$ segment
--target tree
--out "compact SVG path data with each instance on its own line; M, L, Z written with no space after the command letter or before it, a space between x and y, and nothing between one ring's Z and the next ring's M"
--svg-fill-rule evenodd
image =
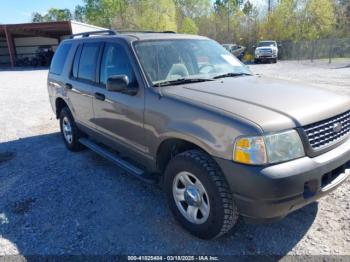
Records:
M78 11L80 16L85 18L86 22L99 26L111 28L115 20L119 19L123 25L125 22L125 13L127 8L127 4L128 4L127 0L84 0L84 4L85 4L83 8L79 8Z
M350 1L348 0L335 0L335 10L337 35L341 37L346 37L350 35Z
M211 10L211 5L210 0L174 0L174 2L176 9L176 19L177 27L179 28L180 32L183 32L184 28L187 27L192 27L192 33L196 31L198 32L198 25L197 27L198 20L209 15ZM197 28L195 31L195 27Z
M151 30L163 31L170 30L186 33L206 35L220 42L234 42L249 45L262 38L282 41L287 40L297 41L302 40L311 40L328 37L350 37L350 0L259 0L260 2L271 5L270 12L266 12L265 7L263 12L259 14L256 4L258 0L132 0L83 0L83 4L76 6L73 14L67 9L61 9L51 8L46 14L32 13L32 22L58 21L74 19L99 26L118 29Z
M210 10L211 6L210 0L174 0L174 3L178 12L179 12L182 18L187 17L191 18L192 19L200 17L209 15Z
M34 12L33 14L32 12L32 22L36 23L41 22L42 22L44 21L44 17L39 13L38 12Z
M295 39L297 34L298 23L297 6L297 0L281 0L275 9L271 10L266 19L263 23L262 26L261 34L263 38L266 38L280 40L284 40Z
M198 28L196 24L191 18L187 17L185 17L182 23L182 26L179 31L181 32L179 33L193 34L197 34L198 32Z
M41 13L36 12L32 14L32 22L44 22L63 21L67 21L72 20L73 17L72 14L69 9L64 9L50 8L45 15L39 14Z
M86 22L86 10L84 6L81 6L79 5L75 7L74 14L74 19L81 22Z
M248 15L252 14L253 10L253 6L251 2L248 0L244 5L242 11L245 15L250 16Z
M176 19L176 14L175 5L172 0L135 0L130 3L127 13L128 13L128 23L135 29L151 30L160 31L167 31L165 30L175 31L177 30Z
M335 25L334 7L331 0L308 0L305 6L303 19L301 21L301 37L304 39L310 39L308 40L318 39L323 37L327 37L331 32Z

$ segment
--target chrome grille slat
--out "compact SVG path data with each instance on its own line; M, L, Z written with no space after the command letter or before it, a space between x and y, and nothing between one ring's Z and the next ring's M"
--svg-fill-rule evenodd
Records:
M306 130L304 131L309 131L317 129L323 127L321 126L326 126L339 121L348 121L349 123L350 119L350 115L349 113L347 114L343 117L334 119L332 119L328 122L326 122L322 121L317 124L318 123L311 125L313 126L309 125L307 128L303 128Z
M306 135L309 143L313 150L318 150L324 148L342 140L350 134L350 111L344 113L328 119L312 124L308 125L303 128ZM335 123L342 123L342 128L337 133L333 130Z
M335 133L332 130L332 128L326 130L330 132L328 132L323 131L317 134L321 134L320 133L322 134L317 137L313 137L315 136L315 134L311 134L307 137L309 137L309 141L312 141L316 139L326 137L327 135L331 135ZM343 130L349 130L350 126L349 128L350 125L349 124L345 126L344 125L341 132L343 132Z

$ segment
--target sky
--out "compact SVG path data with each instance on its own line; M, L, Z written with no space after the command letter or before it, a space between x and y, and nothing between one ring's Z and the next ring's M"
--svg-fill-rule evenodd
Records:
M74 10L75 6L83 3L83 0L0 0L0 24L19 23L31 22L31 16L33 12L45 13L49 9L53 7L58 8L66 8Z
M56 8L67 8L74 11L75 6L83 3L83 0L0 0L0 24L21 23L31 22L32 13L34 12L45 13L49 9L53 7ZM265 8L263 4L265 4L266 0L251 0L252 3L264 8Z

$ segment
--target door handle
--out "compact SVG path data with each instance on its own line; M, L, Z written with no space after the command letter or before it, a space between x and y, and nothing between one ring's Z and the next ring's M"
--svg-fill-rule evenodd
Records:
M96 94L95 92L95 98L98 100L104 101L105 99L105 95L97 92Z
M65 86L66 89L70 89L70 91L73 87L72 84L66 83Z

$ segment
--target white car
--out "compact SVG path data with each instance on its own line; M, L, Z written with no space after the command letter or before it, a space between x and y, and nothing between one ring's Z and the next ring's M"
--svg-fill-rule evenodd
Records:
M272 61L273 63L277 63L278 55L278 46L276 41L272 41L268 40L270 41L260 41L257 46L255 50L254 62L257 63L264 61Z

